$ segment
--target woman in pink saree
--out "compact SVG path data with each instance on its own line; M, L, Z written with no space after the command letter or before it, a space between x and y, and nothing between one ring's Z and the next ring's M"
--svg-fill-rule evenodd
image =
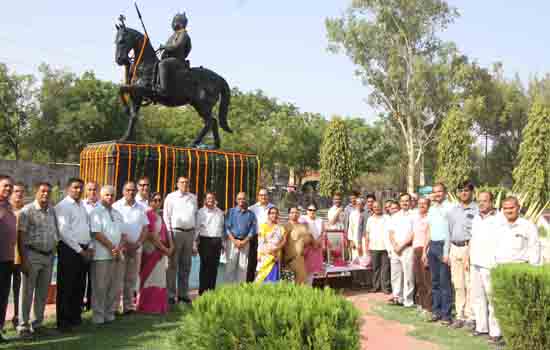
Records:
M307 224L310 231L314 238L313 244L305 249L304 256L307 274L306 284L313 285L314 274L322 272L324 268L323 259L323 242L324 224L322 219L316 217L317 208L315 204L311 203L307 208L307 215L299 218L299 223Z
M162 218L158 213L162 203L162 195L157 192L152 194L149 204L151 206L145 211L149 222L147 239L144 243L141 261L140 274L140 287L138 300L137 311L145 313L160 314L168 312L168 300L166 280L166 269L168 256L172 255L173 247L172 239L168 233L164 222Z

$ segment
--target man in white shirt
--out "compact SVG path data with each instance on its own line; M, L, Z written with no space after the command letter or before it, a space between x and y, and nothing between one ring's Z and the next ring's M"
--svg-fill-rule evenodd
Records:
M327 217L328 221L326 229L328 230L341 231L345 231L346 221L346 215L345 210L342 205L342 195L338 192L333 195L333 205L328 211Z
M497 234L494 252L494 263L497 265L511 263L527 263L537 266L542 265L541 243L538 235L538 231L536 225L528 220L519 216L520 210L519 200L515 197L511 196L504 199L502 203L502 212L504 215L504 220L502 217L497 222L496 230ZM498 335L489 337L489 342L495 344L503 344L502 336Z
M70 178L66 186L67 195L55 208L58 221L60 236L61 240L58 245L57 285L56 312L57 326L60 331L70 331L72 327L82 324L81 314L86 285L86 272L89 267L89 263L94 255L94 250L91 245L90 224L88 214L81 200L83 185L82 179Z
M177 179L177 186L178 190L167 195L164 204L163 216L168 230L173 237L174 247L174 252L169 261L169 265L167 271L167 282L169 298L169 303L174 304L178 302L182 302L190 304L191 300L188 295L188 287L189 279L192 263L192 255L196 253L195 237L196 221L196 216L198 209L197 197L189 191L189 182L188 178L182 176ZM176 286L176 278L177 280L177 289Z
M220 258L222 247L222 239L224 231L224 212L215 206L216 198L214 193L210 192L206 194L204 207L199 210L197 216L198 246L198 250L200 257L199 288L199 295L201 295L206 291L215 289Z
M93 209L95 209L101 202L99 196L100 189L97 183L93 181L91 181L85 184L85 199L82 201L86 210L89 215Z
M499 220L502 220L498 216L492 205L493 197L490 192L480 192L478 195L478 202L479 214L475 216L472 222L471 235L470 243L468 247L467 256L466 270L470 270L470 275L472 306L476 325L473 335L478 336L489 334L490 337L501 337L500 329L494 314L494 310L490 298L491 288L490 271L494 266L494 256L499 232L497 231Z
M95 252L91 265L92 285L92 308L93 312L92 321L95 324L101 324L113 322L115 318L115 312L120 295L120 278L121 262L124 258L122 251L124 243L121 230L123 223L123 217L112 205L115 199L115 191L113 186L108 185L101 188L101 205L97 206L90 214L90 224Z
M381 291L387 294L391 294L390 266L390 262L386 248L386 240L387 230L386 226L388 221L382 213L382 205L378 202L374 202L372 207L373 215L369 217L367 221L365 241L365 245L369 251L372 261L372 287L371 292L377 292Z
M541 243L536 225L530 221L519 216L520 209L519 200L515 197L508 197L503 201L502 210L505 220L500 220L498 229L499 235L495 252L495 264L516 263L528 263L532 265L542 265Z
M392 303L397 304L402 304L406 307L412 307L414 304L414 287L415 283L414 276L414 267L412 243L413 237L413 215L409 212L410 198L410 194L404 193L399 196L399 202L401 209L398 213L392 215L389 226L389 240L392 248L390 253L391 259L391 279L394 298Z
M148 208L149 204L150 192L151 187L150 184L150 180L148 177L144 176L145 177L141 177L138 181L138 192L135 199L137 203L138 203L144 207L144 208Z
M82 202L89 216L91 211L102 204L100 200L99 195L100 189L97 183L93 181L89 181L85 186L85 198ZM86 286L86 299L84 304L84 308L89 311L91 308L91 298L92 294L91 290L92 284L90 269L90 263L85 272L87 281Z
M148 221L145 215L145 208L140 204L135 201L137 189L135 183L130 181L124 184L123 189L123 198L113 204L113 208L119 212L123 218L122 232L125 236L124 257L120 271L120 278L122 282L122 309L124 314L132 314L135 310L134 297L138 276L141 259L141 246L146 237Z
M270 202L269 194L266 188L262 188L258 193L258 202L248 208L251 211L255 214L257 223L256 232L260 232L260 225L268 222L268 212L270 208L275 206ZM247 276L247 282L252 282L255 278L257 262L257 248L258 246L257 235L254 235L251 239L249 245L249 254Z

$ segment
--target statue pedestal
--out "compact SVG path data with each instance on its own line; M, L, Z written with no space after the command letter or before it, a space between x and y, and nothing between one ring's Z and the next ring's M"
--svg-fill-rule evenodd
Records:
M256 155L236 152L217 150L205 150L156 144L121 143L114 141L97 143L89 144L80 153L80 176L85 181L95 181L100 185L113 185L117 191L117 197L121 197L123 184L128 181L136 181L143 176L147 176L151 180L151 192L160 192L165 195L175 190L178 176L186 176L190 181L190 190L197 195L201 204L207 191L216 193L219 208L223 210L234 206L237 192L246 192L250 203L254 203L259 184L260 162Z

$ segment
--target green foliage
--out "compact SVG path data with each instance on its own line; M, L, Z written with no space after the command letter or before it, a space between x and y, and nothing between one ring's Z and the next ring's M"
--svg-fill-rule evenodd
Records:
M193 310L183 318L183 323L175 339L178 348L193 350L208 350L212 349L223 350L243 349L252 350L292 350L313 349L318 350L343 349L350 350L359 349L359 313L352 304L328 289L323 290L283 282L274 284L246 284L226 286L205 294L193 303Z
M448 188L453 189L457 188L460 183L469 179L472 173L471 148L474 141L470 131L473 125L472 118L467 115L461 110L455 108L451 110L443 122L439 138L437 150L438 155L436 176L437 182L442 182L446 184Z
M24 147L31 142L31 125L38 115L38 106L36 102L36 91L34 85L35 81L33 77L29 75L20 75L9 72L6 65L0 63L0 153L7 155L13 155L14 159L19 159Z
M377 123L373 125L369 125L363 118L345 118L344 121L349 131L350 139L350 146L352 151L352 155L354 159L355 168L358 174L365 175L368 173L378 172L382 170L394 153L398 152L397 147L389 139L382 123Z
M407 165L407 188L411 193L415 188L415 177L418 172L418 167L424 167L423 159L426 149L435 139L442 120L453 107L466 104L467 99L485 94L485 86L480 78L487 75L485 70L470 62L466 56L460 54L453 43L443 41L435 34L444 30L458 16L458 12L445 1L437 0L358 0L352 2L345 14L340 18L326 20L326 25L330 44L329 48L334 52L344 51L358 67L357 73L371 89L370 101L373 106L383 111L383 115L390 126L399 131Z
M349 133L345 123L341 118L335 117L330 122L324 134L320 152L320 194L326 196L330 196L335 192L340 192L344 193L350 190L356 175L354 160L350 143Z
M514 191L523 193L528 195L530 202L536 202L545 203L550 200L550 108L541 101L536 101L530 111L527 125L523 132L523 140L520 147L519 156L520 158L518 166L514 169L513 175L514 179Z
M33 127L36 143L37 152L42 152L47 159L53 161L78 161L81 149L88 143L102 141L113 140L119 138L127 126L127 117L118 98L118 88L114 83L98 80L92 72L86 72L79 76L64 70L55 70L45 64L39 68L42 75L42 82L39 96L41 112L41 116Z
M493 270L491 276L493 291L492 297L496 315L503 333L506 343L506 348L512 350L546 350L550 348L550 266L536 267L525 264L510 264L499 266Z

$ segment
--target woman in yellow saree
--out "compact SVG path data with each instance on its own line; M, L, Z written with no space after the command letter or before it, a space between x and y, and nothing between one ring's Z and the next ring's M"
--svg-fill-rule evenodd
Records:
M281 251L286 243L286 233L283 225L279 225L279 210L275 207L273 207L268 210L268 223L260 225L260 230L258 234L258 260L255 283L264 283L277 282L280 278L280 259Z

